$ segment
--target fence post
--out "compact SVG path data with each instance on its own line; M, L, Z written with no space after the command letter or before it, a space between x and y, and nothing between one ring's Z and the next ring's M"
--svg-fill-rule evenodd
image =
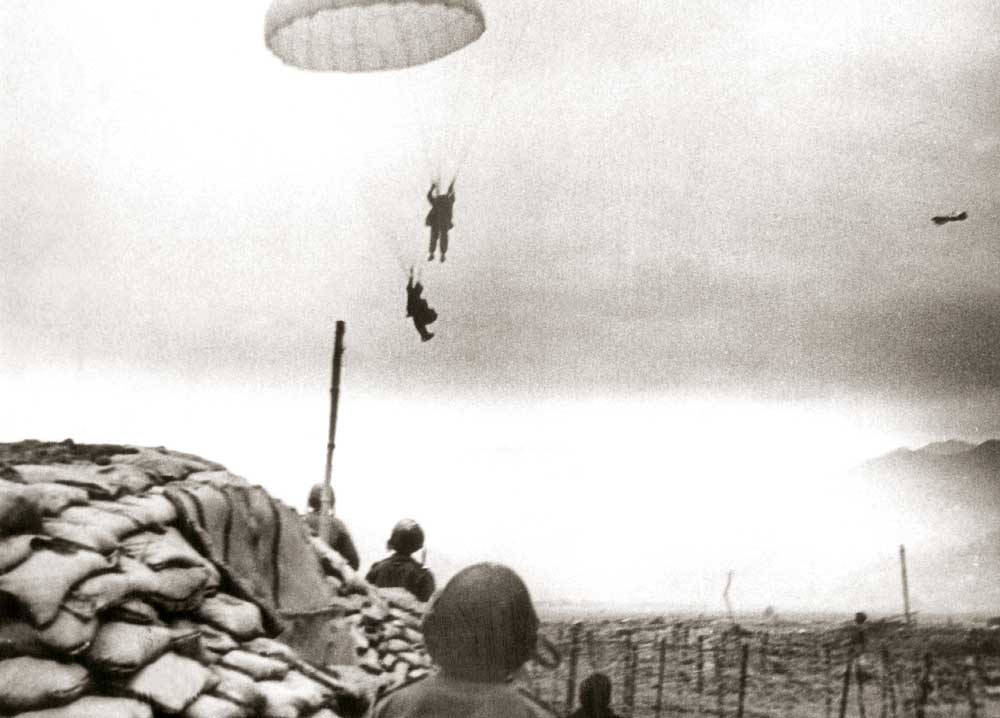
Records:
M725 686L722 661L723 661L723 648L718 642L713 648L714 669L716 684L716 696L717 712L720 717L724 715L725 691Z
M747 679L747 671L749 652L749 644L743 643L741 649L740 673L737 718L743 718L744 714L744 709Z
M697 706L697 715L701 716L703 709L704 677L704 635L697 635L697 642L696 682Z
M630 718L634 714L638 682L639 660L639 640L631 640L631 658L630 681L630 697L629 704Z
M623 698L624 710L626 718L632 718L634 711L634 697L633 682L634 678L633 669L633 638L632 631L628 630L625 634L624 655L625 663L623 679L623 688L622 692Z
M923 658L923 668L920 675L915 713L915 718L925 718L926 714L926 707L932 687L933 658L928 651Z
M856 660L854 668L854 674L857 686L857 694L859 717L862 718L866 718L866 713L864 699L863 678L861 660Z
M654 710L655 718L661 718L663 703L663 693L665 674L666 652L666 640L664 635L660 633L658 644L658 674L655 705Z
M970 710L969 713L970 718L978 718L978 706L975 691L975 659L971 656L966 659L966 664L965 679L967 696Z
M854 660L854 651L850 648L844 671L839 709L839 718L845 718L846 713L850 682L852 676Z
M577 669L579 657L579 650L580 634L582 626L582 622L578 620L572 623L570 630L570 647L566 693L564 708L564 712L571 712L575 703L577 676Z
M888 646L883 646L881 652L882 660L887 682L887 686L889 701L889 715L893 718L897 718L898 710L897 701L895 668Z
M832 718L832 701L833 697L832 672L832 662L831 649L828 644L823 650L824 662L824 685L825 689L824 694L825 714L825 718Z

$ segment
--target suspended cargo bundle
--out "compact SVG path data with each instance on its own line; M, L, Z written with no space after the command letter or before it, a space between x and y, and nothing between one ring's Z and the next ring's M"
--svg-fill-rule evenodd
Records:
M485 18L477 0L274 0L265 19L265 38L268 48L285 63L305 70L347 72L366 72L402 69L437 60L465 47L481 36L485 30Z

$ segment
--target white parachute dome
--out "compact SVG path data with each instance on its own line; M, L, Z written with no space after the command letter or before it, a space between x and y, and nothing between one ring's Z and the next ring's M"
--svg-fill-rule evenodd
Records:
M266 16L265 39L270 50L285 63L299 68L318 71L361 72L392 70L415 66L444 57L474 42L485 30L485 18L477 0L274 0Z

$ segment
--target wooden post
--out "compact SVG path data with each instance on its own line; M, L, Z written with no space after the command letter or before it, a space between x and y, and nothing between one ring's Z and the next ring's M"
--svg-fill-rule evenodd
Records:
M749 650L749 644L743 643L741 649L741 657L738 702L737 718L743 718L744 714L744 709L747 679L747 673Z
M926 708L932 688L933 662L933 658L929 652L924 654L923 665L919 681L915 713L915 718L925 718L926 714Z
M975 691L975 661L971 656L966 660L965 685L969 706L969 714L970 718L978 718L978 706Z
M853 671L854 657L853 649L850 649L848 655L847 662L845 666L842 684L842 688L838 714L840 718L845 718L846 714L850 683Z
M329 540L331 529L332 479L332 461L335 444L335 438L340 388L342 355L344 350L343 340L346 327L344 321L338 320L336 324L331 377L329 426L323 489L321 497L321 507L318 525L319 536L325 541Z
M698 634L697 641L696 676L697 715L702 715L704 684L704 636Z
M713 653L714 671L716 683L716 696L717 712L720 717L724 715L725 695L725 684L723 670L722 646L717 643L713 648Z
M629 700L628 706L629 710L629 718L632 718L635 708L638 680L639 658L638 652L640 643L636 640L631 640L630 677Z
M824 658L825 694L824 698L825 708L825 718L832 718L833 681L831 648L827 644L823 651Z
M908 626L911 622L911 617L909 595L906 561L905 546L901 544L899 548L901 569L902 588L903 592L904 610L905 621Z
M857 688L858 712L860 718L866 718L866 713L864 699L863 679L861 661L859 660L855 662L854 671Z
M579 645L580 633L582 626L582 622L578 620L571 625L570 634L570 639L571 643L569 656L568 673L566 688L566 697L564 707L564 712L571 712L575 702L577 686L577 670L579 655Z
M633 641L633 632L629 630L625 633L624 651L625 665L624 669L622 697L623 698L624 710L626 718L632 718L634 711L635 681L635 651Z
M762 677L766 676L768 664L767 658L768 654L769 636L769 632L765 630L762 634L761 638L760 653L760 665L759 670Z
M561 689L559 671L554 668L551 673L550 694L549 692L550 701L553 706L558 706ZM561 654L565 655L564 634L564 629L561 624L556 630L555 637ZM572 705L565 707L565 712L571 712Z
M659 637L658 648L658 675L654 710L655 718L661 718L663 703L663 692L665 675L666 653L666 637L662 633Z
M880 718L888 718L888 688L890 679L887 668L887 662L885 658L885 645L880 649L879 688L879 698Z

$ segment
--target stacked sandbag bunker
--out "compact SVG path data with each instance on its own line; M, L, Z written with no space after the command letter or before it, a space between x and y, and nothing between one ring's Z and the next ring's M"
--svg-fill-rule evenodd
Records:
M341 556L310 536L296 512L218 464L162 448L30 442L0 445L0 715L24 718L134 718L175 715L197 718L324 718L361 716L378 690L417 678L431 668L419 629L423 606L405 592L376 590L354 573Z

